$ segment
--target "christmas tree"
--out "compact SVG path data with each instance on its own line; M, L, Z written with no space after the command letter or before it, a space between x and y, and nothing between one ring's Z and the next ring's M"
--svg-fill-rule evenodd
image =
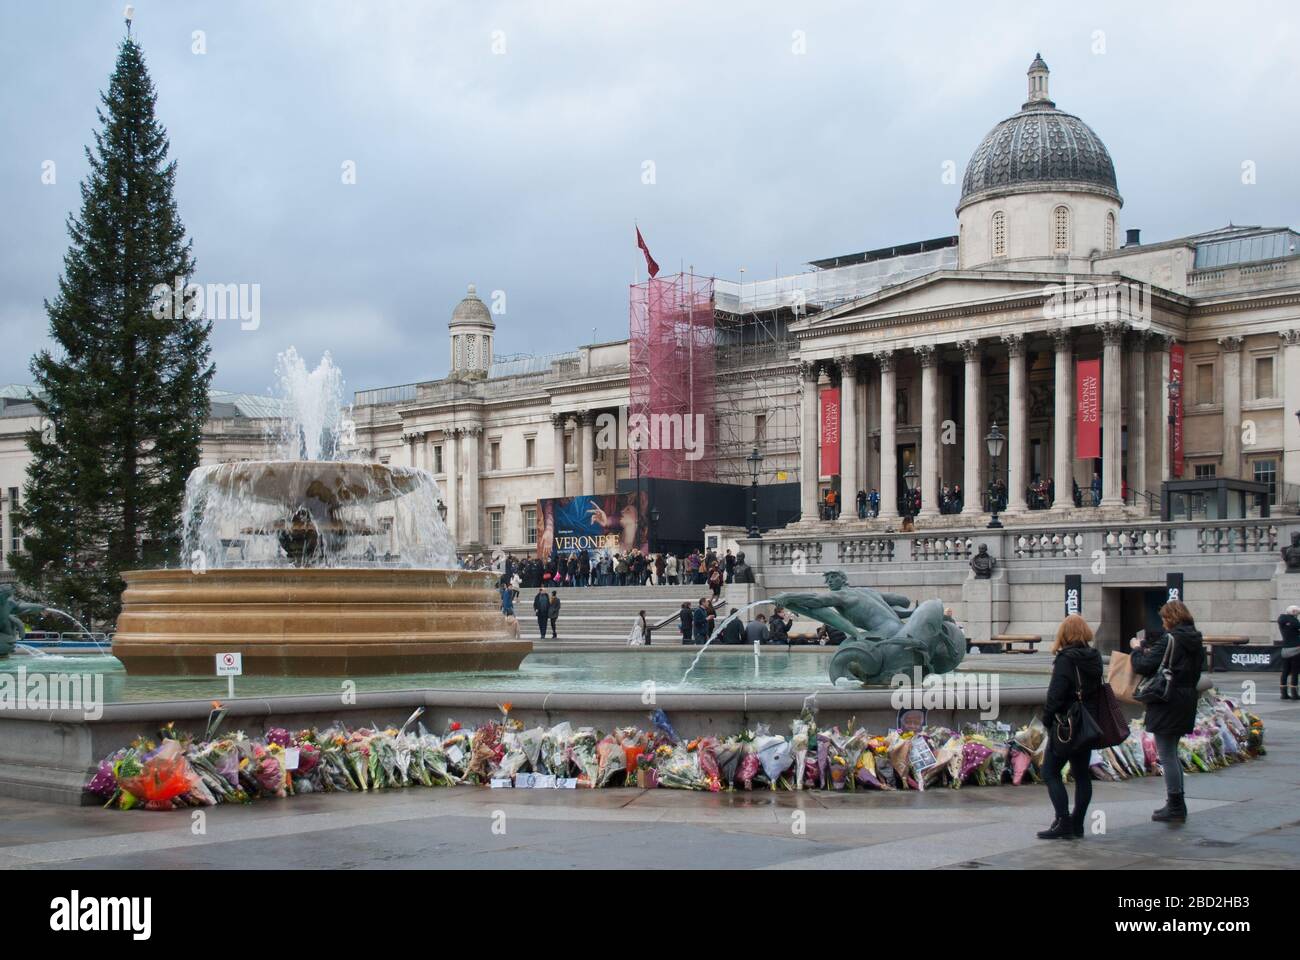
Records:
M41 351L31 362L45 428L29 432L27 443L32 453L20 516L24 551L13 559L21 581L53 605L100 624L113 621L120 609L121 571L160 563L174 547L186 477L199 463L201 430L208 413L208 390L213 371L208 340L211 325L192 310L194 304L162 292L184 287L195 266L173 196L176 163L168 160L167 133L155 117L156 94L139 47L129 34L120 46L115 70L102 101L94 147L86 150L90 171L81 185L81 210L67 222L71 240L55 300L45 302L54 349Z

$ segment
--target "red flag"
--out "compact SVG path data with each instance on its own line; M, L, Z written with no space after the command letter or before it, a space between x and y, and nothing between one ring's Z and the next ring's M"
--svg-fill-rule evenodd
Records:
M636 229L637 241L637 245L643 253L645 257L649 277L653 279L659 271L659 266L651 255L638 227Z

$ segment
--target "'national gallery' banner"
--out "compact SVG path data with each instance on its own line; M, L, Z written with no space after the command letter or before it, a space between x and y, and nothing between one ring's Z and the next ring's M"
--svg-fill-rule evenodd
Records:
M1184 375L1184 347L1179 343L1174 342L1170 348L1170 381L1179 383L1180 387L1178 398L1172 400L1174 416L1171 465L1171 477L1182 478L1184 469L1183 416L1184 401L1181 390L1185 388Z
M1076 367L1076 459L1086 459L1100 457L1100 413L1101 363L1099 359L1079 360Z
M841 407L840 388L832 387L821 390L819 414L821 459L820 458L820 475L838 475L841 469L840 441L841 421Z

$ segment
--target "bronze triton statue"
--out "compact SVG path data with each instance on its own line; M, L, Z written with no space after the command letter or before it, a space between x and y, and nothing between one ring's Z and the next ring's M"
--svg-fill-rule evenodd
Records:
M955 622L946 614L939 598L925 601L912 608L907 597L866 588L848 588L846 575L833 569L824 575L829 590L810 593L785 593L772 597L770 602L817 621L847 636L829 664L832 682L843 676L856 678L864 683L887 684L896 673L912 677L913 667L921 667L922 675L951 672L965 656L966 642Z
M12 653L17 642L23 638L25 628L19 617L25 614L39 614L45 612L46 608L43 604L26 603L15 599L12 588L4 585L0 590L0 657Z

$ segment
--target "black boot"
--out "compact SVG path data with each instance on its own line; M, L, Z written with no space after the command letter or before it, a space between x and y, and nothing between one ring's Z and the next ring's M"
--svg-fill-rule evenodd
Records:
M1152 813L1152 820L1156 822L1185 822L1187 818L1187 811L1183 794L1169 794L1165 806Z
M1074 837L1082 839L1085 835L1085 827L1086 811L1081 811L1075 810L1071 816L1070 823Z
M1075 836L1071 821L1068 817L1061 817L1057 816L1047 830L1037 832L1037 838L1046 840L1059 839L1070 839Z
M1287 700L1292 699L1292 695L1291 695L1287 686L1282 686L1280 689L1280 698L1283 700Z
M1289 693L1289 699L1297 701L1300 701L1300 691L1295 684L1288 687Z

